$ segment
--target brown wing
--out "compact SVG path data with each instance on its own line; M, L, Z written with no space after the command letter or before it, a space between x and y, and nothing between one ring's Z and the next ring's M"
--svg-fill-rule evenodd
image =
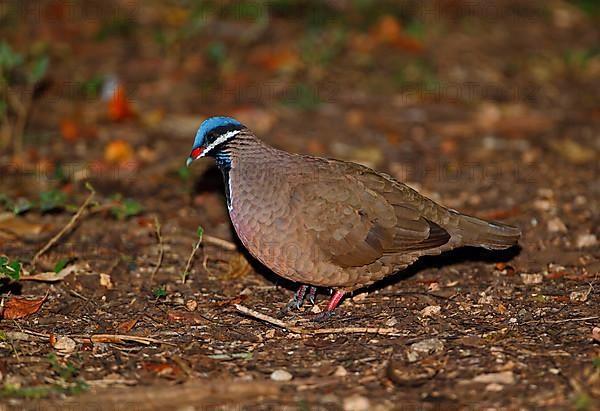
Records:
M314 238L321 253L329 260L343 267L353 267L362 266L373 262L385 255L434 248L446 243L450 237L447 232L437 225L421 217L418 208L411 204L389 180L368 169L350 163L332 162L332 166L341 168L340 173L329 173L314 181L304 181L294 187L291 198L291 207L303 222L308 234Z

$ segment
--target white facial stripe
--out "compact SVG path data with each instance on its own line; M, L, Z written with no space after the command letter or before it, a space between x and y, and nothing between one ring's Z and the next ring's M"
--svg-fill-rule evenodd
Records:
M206 155L213 149L217 146L227 141L241 132L241 130L234 130L226 133L220 136L212 143L204 149L200 157L204 157Z

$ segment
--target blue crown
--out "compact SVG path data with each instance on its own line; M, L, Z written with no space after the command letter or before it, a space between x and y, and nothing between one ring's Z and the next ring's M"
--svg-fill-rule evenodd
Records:
M214 116L216 117L211 117L202 122L196 134L194 142L194 147L200 147L204 142L206 135L216 128L230 126L244 126L239 122L233 118L222 116Z

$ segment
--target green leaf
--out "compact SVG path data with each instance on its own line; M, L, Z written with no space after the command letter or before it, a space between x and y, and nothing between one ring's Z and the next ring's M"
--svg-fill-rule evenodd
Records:
M64 208L66 199L67 198L66 194L58 190L53 190L49 191L40 193L40 208L42 212L44 212Z
M157 298L161 298L166 296L167 295L166 288L163 286L158 286L160 287L155 287L152 291L153 295Z
M49 63L49 58L46 56L41 56L36 60L29 76L30 82L34 84L41 80L45 76Z
M0 275L9 278L14 281L18 281L20 279L21 267L22 269L21 263L17 260L10 262L8 258L3 256L4 257L0 257Z
M202 227L203 226L198 226L197 230L197 234L200 239L202 239L204 231Z
M191 177L191 172L190 168L184 165L178 170L179 177L183 180L186 181Z
M600 370L600 357L598 358L596 358L592 360L592 364L597 368Z
M18 198L14 204L12 204L12 212L17 215L22 214L28 211L32 208L32 204L28 199L24 198L20 197L22 198Z
M63 270L69 261L69 259L67 258L61 258L55 265L53 269L54 273L58 273Z
M114 216L120 220L123 220L136 215L140 214L143 210L143 206L138 202L134 200L130 199L125 199L117 206L112 208L111 211Z
M208 57L213 63L218 64L223 63L226 57L226 48L224 44L220 42L213 42L207 47L206 53Z
M0 42L0 66L8 70L9 70L23 63L23 57L19 54L14 52L8 43L4 42Z

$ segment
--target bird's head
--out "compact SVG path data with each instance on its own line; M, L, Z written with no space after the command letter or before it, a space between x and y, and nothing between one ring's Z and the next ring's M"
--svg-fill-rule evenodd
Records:
M217 117L211 117L202 122L196 134L192 150L186 162L188 168L196 159L211 155L214 157L218 155L224 146L238 135L246 127L233 118L219 116Z

